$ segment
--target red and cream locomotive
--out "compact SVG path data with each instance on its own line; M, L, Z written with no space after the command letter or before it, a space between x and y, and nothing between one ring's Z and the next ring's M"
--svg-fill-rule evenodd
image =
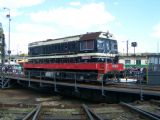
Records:
M24 64L24 70L27 75L28 70L29 71L31 76L38 76L37 72L42 71L44 77L48 78L53 76L58 79L60 75L65 81L67 78L74 79L75 75L74 77L75 72L77 74L76 79L79 80L94 80L98 81L101 80L105 80L105 78L108 74L113 72L119 73L123 71L124 69L123 64L118 63L118 55L117 57L118 52L117 41L113 39L111 34L108 32L91 32L93 33L89 33L78 35L55 39L49 39L44 41L34 42L29 44L29 55L28 62Z

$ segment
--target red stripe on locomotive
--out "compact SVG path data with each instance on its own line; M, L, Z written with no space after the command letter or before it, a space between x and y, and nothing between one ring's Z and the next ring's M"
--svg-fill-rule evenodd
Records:
M68 70L93 70L102 71L100 72L104 74L110 71L123 71L124 69L123 64L118 63L120 64L103 63L69 63L53 64L35 64L27 63L25 64L24 65L24 69L50 69L54 70L52 69Z

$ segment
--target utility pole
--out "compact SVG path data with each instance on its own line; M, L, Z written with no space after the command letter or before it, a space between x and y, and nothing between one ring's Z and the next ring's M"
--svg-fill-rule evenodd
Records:
M135 49L136 46L137 48L137 42L133 42L132 41L131 46L134 47L134 60L136 58ZM136 65L135 60L134 61L134 65Z
M8 60L10 66L11 57L10 54L11 56L10 43L10 25L11 19L10 12L10 8L4 7L5 8L3 9L8 11L8 14L6 16L8 19L8 49L9 61Z
M157 53L159 53L159 41L157 41Z
M3 28L1 22L0 24L0 45L1 59L1 64L4 65L5 59L5 36L3 32Z
M127 55L128 57L128 39L126 42L126 46L127 50L126 48L127 52L126 51Z
M1 54L2 64L3 66L5 62L5 35L3 33L2 44L1 48L2 46L1 50Z

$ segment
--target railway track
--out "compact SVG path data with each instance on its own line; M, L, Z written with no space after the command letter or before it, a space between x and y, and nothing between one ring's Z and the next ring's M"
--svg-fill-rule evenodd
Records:
M21 120L29 113L34 109L35 105L31 105L19 104L0 104L0 120Z
M103 104L99 106L88 106L90 110L91 112L92 110L92 118L88 120L133 120L131 119L138 120L149 120L148 118L144 116L139 114L138 112L138 114L135 112L131 110L133 109L127 109L123 106L120 104L108 105L110 104Z
M158 101L153 100L149 102L141 102L129 104L124 103L120 103L123 105L130 108L134 108L136 111L140 111L143 115L144 114L152 119L159 120L160 120L160 102Z
M86 119L83 113L82 112L82 108L81 110L80 106L69 106L61 105L59 106L44 106L41 110L39 119L42 120L81 120Z
M17 105L1 104L0 107L0 120L50 120L133 120L131 119L138 120L151 120L149 119L155 120L159 120L160 118L160 103L159 101L151 100L153 101L145 102L137 102L129 104L127 103L122 102L118 104L104 104L88 105L84 104L80 105L59 105L53 106L54 105L44 106L40 104L38 105L23 105L21 104Z

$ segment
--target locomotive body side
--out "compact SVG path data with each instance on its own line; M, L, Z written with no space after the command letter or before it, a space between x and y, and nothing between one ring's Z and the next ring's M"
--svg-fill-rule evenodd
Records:
M44 76L50 77L54 75L61 74L64 78L65 79L65 76L72 76L73 72L80 75L78 75L78 79L85 79L102 80L104 75L109 72L114 71L120 72L124 70L123 65L124 64L117 63L119 62L113 59L115 59L115 55L118 53L117 42L116 40L111 39L106 36L106 33L101 32L98 32L94 33L89 33L81 35L74 36L63 38L52 40L43 41L32 43L29 44L29 54L30 58L28 59L28 63L24 64L24 69L27 74L27 71L32 71L32 77L33 76L37 76L33 72L42 71L44 72Z

